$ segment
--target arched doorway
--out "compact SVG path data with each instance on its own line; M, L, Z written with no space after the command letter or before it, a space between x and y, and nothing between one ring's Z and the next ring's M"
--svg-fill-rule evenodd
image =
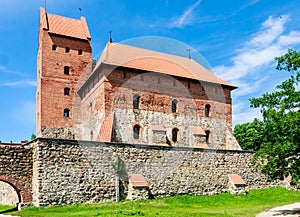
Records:
M6 182L2 181L0 181L0 204L2 205L17 206L18 203L20 203L20 196L17 192L11 185Z
M0 181L4 188L7 188L7 194L8 196L11 192L11 196L13 196L11 203L17 202L17 204L14 204L19 208L17 209L21 209L23 206L31 204L32 200L32 198L31 191L22 186L19 182L11 178L4 176L0 176ZM4 199L8 201L9 201L9 198Z

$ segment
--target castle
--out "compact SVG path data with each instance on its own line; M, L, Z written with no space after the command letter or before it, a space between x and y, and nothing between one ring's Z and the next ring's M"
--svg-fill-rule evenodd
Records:
M108 42L98 62L92 60L91 38L86 21L83 16L78 20L49 14L41 7L40 12L40 22L37 67L37 86L36 133L38 137L51 138L59 138L106 142L117 142L135 144L178 146L240 150L239 146L232 134L232 114L231 91L237 87L220 79L192 59L145 49L118 43Z
M97 62L92 60L91 39L85 18L78 20L49 14L42 8L40 12L40 21L37 68L37 139L25 144L15 145L0 143L0 204L18 204L18 208L31 204L37 206L78 203L91 203L124 199L147 199L154 196L168 196L184 194L197 195L209 195L230 191L235 193L245 189L279 186L278 180L271 181L250 163L254 152L241 150L231 131L231 91L237 87L218 78L191 58L186 58L109 41Z

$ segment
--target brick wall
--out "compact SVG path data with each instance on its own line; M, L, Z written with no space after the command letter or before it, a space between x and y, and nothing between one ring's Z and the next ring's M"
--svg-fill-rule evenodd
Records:
M39 36L38 58L37 65L37 76L38 80L37 91L37 112L36 110L37 122L36 127L38 136L43 136L47 137L47 127L66 127L73 128L75 123L77 122L80 114L76 113L77 108L75 107L80 105L80 100L76 93L79 80L84 80L86 75L82 76L82 73L89 74L86 69L87 68L91 71L92 57L92 51L90 41L52 34L40 27ZM64 118L64 109L69 109L70 113L68 118ZM70 95L64 95L64 88L70 88ZM64 73L64 67L69 66L69 73L68 75ZM66 52L66 47L69 47L69 52ZM55 45L57 49L53 50L53 45ZM81 50L82 54L77 53ZM63 137L61 135L57 137Z
M83 86L88 90L83 90L86 94L81 95L83 98L81 106L82 119L82 125L77 125L81 130L82 135L75 137L79 139L90 140L92 131L95 136L99 134L104 117L113 116L114 127L111 141L130 143L138 143L149 144L162 143L166 144L167 139L171 142L171 132L173 128L178 128L181 140L171 145L184 146L196 146L197 140L189 128L194 126L203 128L204 131L209 130L211 138L209 140L211 148L236 149L241 149L231 133L231 116L232 118L230 91L229 89L220 85L206 83L154 73L147 72L120 67L97 70L93 79L92 79ZM158 125L165 129L165 141L154 141L151 125ZM133 126L137 124L141 127L141 136L139 140L133 139ZM139 109L133 109L133 99L134 95L139 95ZM172 112L172 100L178 101L176 112ZM205 106L210 104L210 113L208 117L205 116ZM205 134L202 138L197 142L205 143ZM93 140L97 140L100 137L94 136Z

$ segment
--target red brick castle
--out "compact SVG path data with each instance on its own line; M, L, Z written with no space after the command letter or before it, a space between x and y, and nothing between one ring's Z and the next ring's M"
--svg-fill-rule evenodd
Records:
M92 60L91 38L86 21L83 16L78 20L49 14L41 7L37 67L37 93L36 124L37 136L49 138L59 138L108 142L155 145L226 149L241 149L232 134L232 115L231 92L235 86L219 78L192 59L154 51L118 43L108 42L98 62Z

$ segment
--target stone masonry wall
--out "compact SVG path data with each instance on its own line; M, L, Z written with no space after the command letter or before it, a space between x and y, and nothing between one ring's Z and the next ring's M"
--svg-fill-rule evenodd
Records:
M17 202L27 202L25 203L31 202L32 177L32 149L27 146L20 146L16 147L8 146L0 146L0 180L7 183L16 190L17 190L21 200ZM13 189L9 189L3 184L1 184L1 188L6 189L5 192L1 191L1 193L6 194L1 198L0 203L7 201L7 199L13 199L5 196L14 197L16 192L12 192Z
M19 197L17 193L13 187L9 184L5 182L1 181L0 182L0 204L3 205L8 205L13 206L17 205L18 202L19 204Z
M243 151L216 150L184 147L173 147L104 143L69 140L45 139L38 139L31 143L35 160L34 167L33 204L37 206L45 205L111 201L115 201L115 173L113 167L117 157L121 158L125 166L122 184L127 182L127 174L142 174L148 182L150 191L153 196L164 196L184 194L200 195L220 193L228 190L228 174L235 173L241 176L247 182L249 190L262 187L268 187L276 184L268 182L267 178L257 170L249 166L252 153ZM120 192L124 200L128 192ZM121 189L127 189L125 186Z

